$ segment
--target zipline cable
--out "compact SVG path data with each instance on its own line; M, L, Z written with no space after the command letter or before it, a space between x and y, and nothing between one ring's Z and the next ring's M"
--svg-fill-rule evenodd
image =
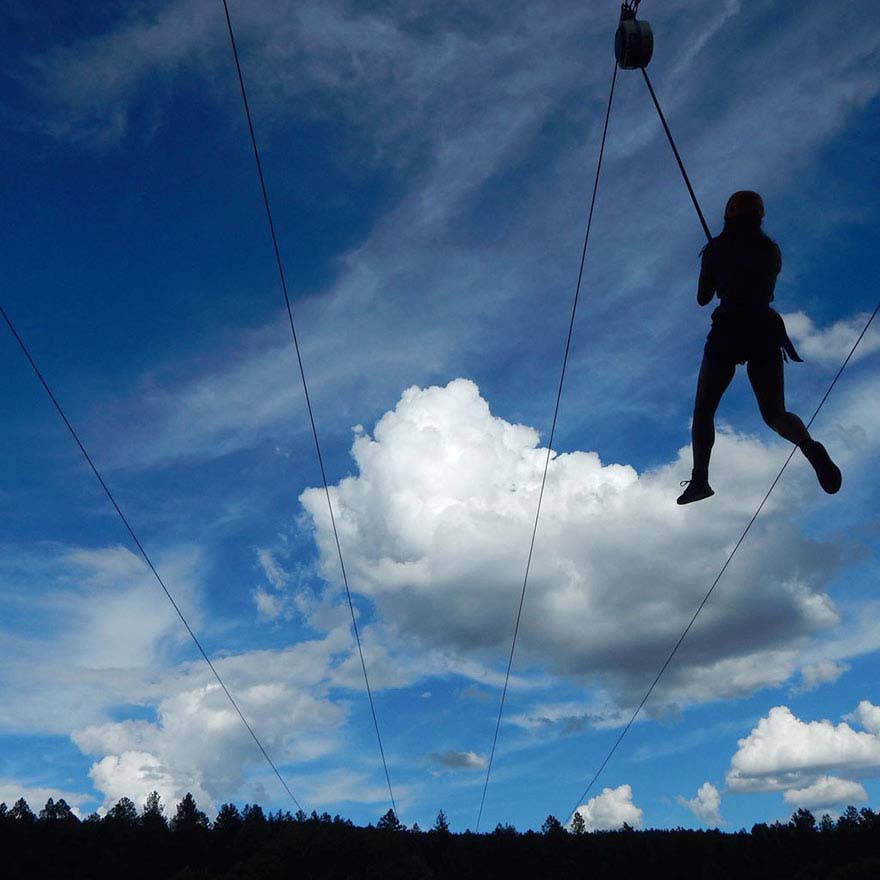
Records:
M792 459L798 447L794 446L741 535L724 563L715 579L648 689L587 786L574 808L569 811L567 822L571 819L578 808L583 805L587 796L633 724L690 631L762 510ZM874 309L815 410L807 424L807 430L811 427L871 325L880 309L880 300Z
M144 547L84 445L43 375L22 338L2 305L0 305L0 315L3 319L57 412L101 486L148 567L168 599L215 678L273 772L298 809L303 809L297 799L248 721L205 650L170 591L167 587Z
M342 576L347 598L374 727L392 808L396 816L397 810L370 684L352 597L348 580L330 494L328 481L307 382L289 294L258 146L227 0L222 0L233 57L236 68L243 106L254 156L266 217L295 351L330 519Z
M525 572L515 623L512 641L492 744L483 788L475 831L479 829L501 724L528 582L551 455L574 328L598 188L609 124L618 68L615 62L608 99L600 148L592 191L584 240L558 387L536 511L528 553Z
M712 235L709 227L701 209L670 130L645 67L641 67L641 70L663 127L668 139L701 224L708 240L711 241Z

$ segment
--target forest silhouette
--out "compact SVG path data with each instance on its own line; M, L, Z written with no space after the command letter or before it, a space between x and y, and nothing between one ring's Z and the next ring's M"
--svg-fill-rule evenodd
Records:
M101 879L106 878L162 878L166 880L361 880L399 880L537 878L647 877L652 878L796 878L800 880L857 880L880 877L880 813L850 806L835 820L825 814L819 821L808 811L800 808L787 823L760 824L734 833L684 829L637 831L625 825L622 830L588 832L578 816L568 831L558 819L549 815L538 833L500 824L488 834L453 833L442 809L432 829L406 828L390 810L373 825L359 827L338 815L279 812L266 814L260 806L223 804L212 823L188 793L167 818L158 794L153 792L140 812L132 800L123 798L103 816L93 814L81 821L64 800L49 800L37 815L22 798L10 808L0 803L0 853L3 878Z

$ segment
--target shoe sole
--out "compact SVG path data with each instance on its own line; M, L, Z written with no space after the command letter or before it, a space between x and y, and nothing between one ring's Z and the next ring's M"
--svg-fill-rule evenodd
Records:
M677 499L677 504L681 506L696 502L711 497L716 493L711 488L707 488L707 490L699 494L694 494L694 496L685 499L685 492Z
M842 474L839 468L833 462L824 446L817 441L813 449L812 457L808 458L816 473L821 488L828 494L835 494L840 490L842 483Z

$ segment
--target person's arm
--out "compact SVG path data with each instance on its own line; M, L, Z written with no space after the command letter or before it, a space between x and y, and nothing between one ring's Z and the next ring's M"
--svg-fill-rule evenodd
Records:
M772 303L775 297L775 291L776 279L781 271L782 265L781 251L778 246L774 242L774 255L773 276L770 287L770 294L769 299Z
M716 287L716 282L709 251L709 246L703 252L697 294L697 301L700 306L705 306L709 304L715 295Z

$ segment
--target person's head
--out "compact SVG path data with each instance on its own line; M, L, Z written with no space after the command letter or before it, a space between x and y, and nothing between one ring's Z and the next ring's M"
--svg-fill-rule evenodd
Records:
M724 217L725 221L733 219L747 218L760 221L765 216L764 205L761 195L756 192L746 190L733 193L728 200L725 210Z
M724 232L729 234L750 233L756 233L760 231L764 213L764 206L762 198L757 192L748 190L734 192L727 201L724 214Z

